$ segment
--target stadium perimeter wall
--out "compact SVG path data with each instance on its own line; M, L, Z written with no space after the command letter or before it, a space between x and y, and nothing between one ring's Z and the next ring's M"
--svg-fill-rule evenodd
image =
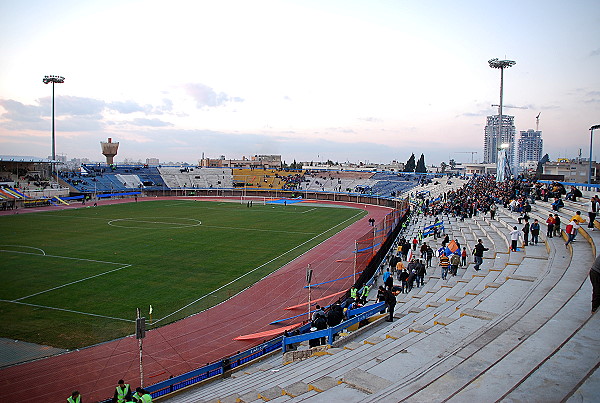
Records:
M240 198L240 200L260 198L287 198L291 199L298 198L321 201L344 202L373 205L387 207L399 210L403 210L407 208L407 203L405 199L387 198L383 198L375 196L361 194L335 193L308 191L297 191L246 189L182 189L178 190L144 191L143 193L148 197L180 197L184 196L197 197L209 197Z

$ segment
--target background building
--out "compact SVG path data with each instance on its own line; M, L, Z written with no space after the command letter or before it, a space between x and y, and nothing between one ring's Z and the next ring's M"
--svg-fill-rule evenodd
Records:
M585 158L568 159L562 158L555 162L547 162L543 167L543 173L540 179L554 180L575 183L587 183L589 168L589 160ZM596 163L592 160L592 179L596 178Z
M496 163L497 161L498 149L502 143L506 143L510 146L506 149L508 161L512 171L514 172L515 162L515 149L516 151L515 136L516 130L514 124L514 116L502 115L502 133L500 133L500 122L499 115L487 116L487 123L485 127L484 142L484 154L483 163L486 164Z
M526 131L520 131L520 137L518 141L518 155L517 159L519 171L522 171L533 162L537 163L543 156L543 141L541 137L541 131L536 131L531 129Z
M200 167L219 167L244 168L278 169L282 167L282 162L281 155L256 155L250 158L243 156L241 160L225 159L225 156L222 156L218 159L202 158L199 162Z

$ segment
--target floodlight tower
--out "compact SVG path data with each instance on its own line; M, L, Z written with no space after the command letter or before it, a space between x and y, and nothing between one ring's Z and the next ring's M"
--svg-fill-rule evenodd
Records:
M502 130L503 122L502 118L503 114L503 73L504 69L512 66L516 64L516 62L511 60L499 60L497 57L488 61L490 67L493 68L500 69L501 73L500 88L500 92L499 115L499 131L498 135L500 136L500 140L502 141Z
M46 84L52 83L52 160L54 161L56 160L55 145L55 106L54 108L55 102L55 94L54 87L55 83L64 83L65 78L61 76L52 75L48 76L49 75L43 77L43 83ZM55 166L53 161L52 163L53 171Z
M591 184L592 160L592 154L593 134L594 130L600 129L600 123L599 125L595 125L590 127L590 150L589 161L588 180L588 184L591 186L587 189L592 191Z

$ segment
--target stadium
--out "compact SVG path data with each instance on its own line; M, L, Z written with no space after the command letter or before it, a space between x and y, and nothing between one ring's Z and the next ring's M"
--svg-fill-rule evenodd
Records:
M60 173L59 181L69 195L53 195L54 190L35 189L29 197L22 188L34 187L33 180L3 187L2 233L7 235L0 250L3 258L3 340L16 340L4 348L2 395L15 400L20 387L31 390L32 401L42 396L49 401L63 399L66 391L77 389L90 401L104 401L112 396L117 378L143 387L160 401L265 401L279 398L296 401L337 401L340 393L351 401L422 400L509 398L529 394L554 376L554 366L577 361L568 380L562 379L542 394L566 397L589 395L598 363L597 348L582 348L592 342L595 319L583 308L591 293L584 268L594 260L597 232L581 230L583 239L565 250L555 238L545 238L541 247L521 246L518 252L507 253L507 235L520 213L502 208L494 221L485 216L485 208L467 219L451 209L426 210L473 186L478 177L445 179L415 174L239 168L118 166L93 164L76 173ZM484 273L474 272L471 261L450 281L442 279L434 263L423 287L399 295L393 323L386 323L376 292L402 237L435 245L440 242L427 236L429 227L441 224L445 234L471 250L479 237L487 246ZM308 319L319 304L325 307L349 299L352 286L371 286L365 306L348 312L343 323L315 332ZM530 214L542 221L550 204L538 199ZM581 205L568 201L562 213L565 221ZM31 161L19 164L21 171L43 171ZM453 387L442 398L437 385L447 385L451 375ZM309 340L328 338L325 346L309 347ZM138 308L146 329L141 330L135 313ZM518 362L519 371L508 371Z
M4 2L0 72L0 397L1 402L134 403L261 402L596 402L600 400L600 315L595 314L600 304L600 164L598 160L598 72L600 68L598 2L511 1L486 6L480 2L316 1L71 1Z

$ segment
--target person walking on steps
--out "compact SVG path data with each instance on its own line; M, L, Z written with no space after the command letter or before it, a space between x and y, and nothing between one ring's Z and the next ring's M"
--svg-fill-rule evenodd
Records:
M529 244L529 236L530 228L529 219L524 219L525 223L522 229L524 242L523 240L523 246L528 246Z
M443 251L440 255L439 259L439 263L441 267L441 278L444 280L448 279L447 278L448 271L450 264L450 260Z
M537 219L534 219L534 222L532 223L530 228L531 234L532 239L531 240L532 244L538 245L539 239L540 225Z
M483 253L484 251L488 251L489 249L483 246L482 241L483 240L479 239L473 250L473 253L475 262L474 269L477 271L481 270L480 267L483 262Z
M464 247L462 248L461 257L461 265L462 267L466 267L467 263L467 252L466 247Z
M571 217L571 222L575 222L577 223L577 227L576 228L578 229L580 225L586 223L586 220L581 216L581 212L577 210L575 215ZM576 230L573 239L574 239L577 232Z
M546 220L547 228L547 238L552 238L554 233L555 219L553 214L551 213L550 212L548 219Z
M554 218L554 225L553 229L554 233L554 236L560 237L561 235L561 220L559 215L555 213Z
M593 196L587 204L587 211L589 220L588 223L588 228L592 230L593 231L595 231L594 222L597 214L600 209L600 202L597 198L596 196Z
M520 237L520 232L515 225L509 235L511 242L510 251L515 252L517 251L518 243L518 241Z
M568 247L569 243L572 243L574 240L579 228L579 223L575 220L571 220L567 225L565 228L565 231L568 237L566 244L565 242L565 247Z

